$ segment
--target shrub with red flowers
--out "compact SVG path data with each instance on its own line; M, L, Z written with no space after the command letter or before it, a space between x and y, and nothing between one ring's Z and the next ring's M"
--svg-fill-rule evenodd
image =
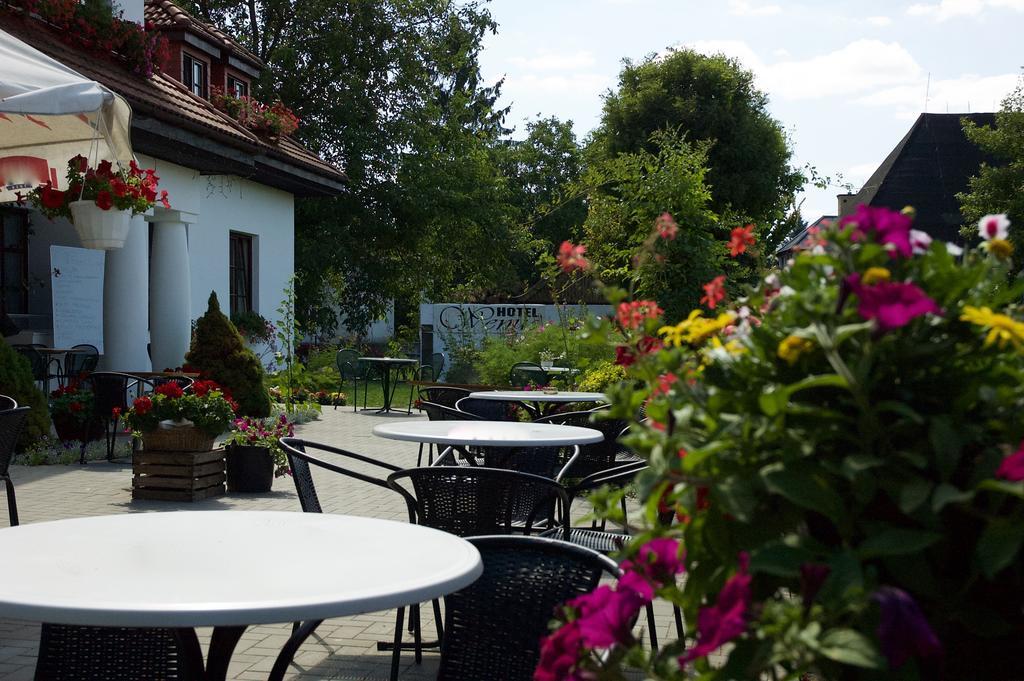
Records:
M96 168L89 167L86 157L79 155L69 160L67 174L68 190L62 191L48 183L34 189L25 196L31 204L51 219L59 217L71 220L70 203L79 200L93 201L102 210L129 210L134 214L146 213L158 202L166 208L170 208L167 190L158 191L159 178L153 169L140 169L133 159L127 168L115 168L110 161L101 161Z
M225 431L234 418L237 407L221 386L210 380L199 380L187 389L174 382L166 382L156 387L152 393L135 399L131 408L124 416L126 422L134 431L143 433L157 429L161 421L181 422L187 421L208 434L215 436Z
M237 96L214 86L211 90L211 102L215 107L236 120L244 127L262 136L287 136L295 132L299 125L299 118L279 100L267 105L249 96Z
M123 18L123 13L119 11L116 15L112 12L111 3L97 0L3 0L0 4L0 13L19 14L27 18L34 15L52 27L56 36L65 43L83 49L100 57L118 59L135 73L148 78L160 71L160 66L168 50L168 43L164 36L149 25L143 26Z
M633 666L647 679L977 679L1006 681L1024 678L1024 660L1016 651L1024 625L1024 366L1024 281L1008 277L1012 250L1003 216L989 216L979 224L980 246L965 252L915 231L911 214L863 206L853 215L827 228L783 270L763 274L755 286L731 285L729 299L709 294L717 308L695 310L676 324L641 318L636 325L606 322L606 330L618 344L628 379L607 389L613 403L607 417L629 419L644 405L648 419L633 425L623 441L651 464L636 482L644 510L643 533L622 552L629 579L568 604L560 627L544 642L536 680L619 679ZM651 592L680 606L689 625L687 639L647 652L621 625L639 612ZM599 515L610 515L619 506L616 492L597 497ZM744 231L731 234L736 255L751 246ZM673 577L685 569L685 584Z

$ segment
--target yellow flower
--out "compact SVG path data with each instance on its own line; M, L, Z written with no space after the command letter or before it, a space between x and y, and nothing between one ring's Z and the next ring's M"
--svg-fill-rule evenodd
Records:
M981 307L965 306L959 319L988 329L984 344L985 348L995 344L1001 349L1005 349L1008 343L1013 345L1020 352L1024 352L1024 322L1019 322L1004 314L994 313L989 307Z
M888 269L881 267L870 267L865 272L861 280L864 285L872 285L881 282L888 282L891 278L891 273Z
M790 365L794 365L800 357L814 348L814 343L810 340L793 335L789 335L779 345L777 351L778 356Z
M711 339L711 346L712 350L722 350L730 355L739 355L746 352L747 348L741 344L738 340L732 339L723 344L719 337L716 336Z
M723 312L713 319L703 317L700 309L694 309L686 319L674 326L664 326L659 329L659 334L663 336L667 344L679 347L688 344L695 347L701 345L710 337L715 335L732 323L735 317L731 312Z
M994 238L983 243L983 247L991 254L995 255L998 259L1008 259L1012 254L1014 249L1012 244L1008 240L1002 239Z

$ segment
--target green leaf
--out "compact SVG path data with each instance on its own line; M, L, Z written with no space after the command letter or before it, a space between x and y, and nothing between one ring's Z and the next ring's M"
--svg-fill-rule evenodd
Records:
M947 417L936 417L931 420L931 425L929 429L929 439L935 455L936 466L943 480L948 480L959 462L963 441L959 434Z
M738 521L745 522L750 521L758 502L755 487L749 479L734 476L724 480L713 488L713 497L722 504L724 511L734 516Z
M1024 540L1024 523L1017 519L999 519L990 523L982 533L975 550L975 557L984 575L990 579L1004 568L1011 564L1018 553Z
M760 473L769 491L784 497L795 505L822 513L837 522L843 513L839 496L817 466L801 466L797 464L786 465L781 462L764 467Z
M932 489L932 485L929 481L922 479L915 479L901 487L899 494L899 506L900 510L907 514L911 513L919 507L927 500L931 493Z
M1015 483L996 480L985 480L978 484L977 488L981 490L987 490L1015 496L1024 499L1024 482Z
M960 503L970 501L974 496L974 492L961 490L947 483L941 483L935 490L932 497L932 511L938 513L945 506L950 503Z
M774 416L785 410L792 395L800 391L814 388L831 387L848 388L846 380L837 374L823 374L825 375L810 376L787 386L768 391L762 392L758 399L761 410L768 416Z
M891 527L869 536L858 548L858 555L863 559L880 556L909 554L922 550L942 538L942 534L933 532L903 528Z
M844 628L827 630L820 640L820 652L828 658L840 663L870 669L883 669L886 665L886 660L880 653L872 641L856 630Z
M798 577L800 565L813 559L814 555L808 550L779 543L774 543L763 547L752 554L750 566L751 571L757 573L765 573L781 577Z

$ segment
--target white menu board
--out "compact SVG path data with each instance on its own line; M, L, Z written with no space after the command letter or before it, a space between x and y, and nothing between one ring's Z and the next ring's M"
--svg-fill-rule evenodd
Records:
M103 294L105 251L51 245L50 252L54 345L58 348L69 348L77 344L93 344L103 355Z

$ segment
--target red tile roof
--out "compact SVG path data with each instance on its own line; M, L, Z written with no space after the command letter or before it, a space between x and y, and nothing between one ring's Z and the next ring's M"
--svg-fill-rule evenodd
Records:
M136 112L207 137L254 155L263 155L325 178L335 184L346 180L343 173L290 138L283 138L278 145L268 144L225 114L216 109L207 101L194 95L176 80L160 73L149 79L132 73L115 60L102 60L67 45L42 21L10 16L3 29L88 78L96 80L124 97Z
M145 0L145 6L144 15L146 22L151 22L157 30L184 30L194 33L233 54L262 68L265 64L259 57L213 25L207 24L195 18L183 9L169 0Z

